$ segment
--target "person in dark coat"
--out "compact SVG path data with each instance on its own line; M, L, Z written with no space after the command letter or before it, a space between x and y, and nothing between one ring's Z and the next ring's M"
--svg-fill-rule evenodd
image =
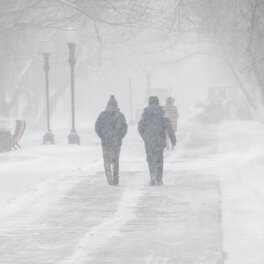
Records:
M119 111L118 105L117 101L112 94L109 100L105 111L101 112L96 122L95 126L95 130L97 134L100 138L103 151L104 164L105 172L107 179L108 184L113 185L119 185L119 159L122 142L122 140L125 136L127 132L127 125L126 120L124 114Z
M176 144L176 137L170 120L165 116L165 112L159 104L159 99L155 96L151 96L149 99L149 106L145 108L141 119L138 124L138 130L145 144L145 146L150 175L150 185L162 185L163 169L163 153L166 146L166 135L168 135L170 139L173 146L177 145Z

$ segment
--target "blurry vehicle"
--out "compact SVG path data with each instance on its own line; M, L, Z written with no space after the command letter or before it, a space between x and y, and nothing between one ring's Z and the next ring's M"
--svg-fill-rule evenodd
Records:
M196 117L199 121L207 123L219 123L225 120L248 120L252 119L250 108L248 104L244 95L241 91L230 85L221 85L209 87L208 92L208 97L206 102L202 104L200 103L195 106L203 108L203 111Z

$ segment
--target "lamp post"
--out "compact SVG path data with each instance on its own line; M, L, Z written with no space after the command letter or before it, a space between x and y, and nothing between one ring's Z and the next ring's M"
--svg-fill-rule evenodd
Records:
M76 131L75 126L75 103L74 84L74 68L76 61L75 54L75 50L77 37L77 33L75 29L73 28L69 28L66 32L67 43L69 48L69 61L71 76L71 104L72 122L72 126L70 134L68 137L68 143L71 144L80 144L80 138Z
M133 123L133 108L132 93L132 75L133 74L129 73L128 83L129 91L129 99L130 115L130 125L134 124Z
M147 73L147 87L148 91L147 92L148 96L150 96L151 90L151 73L152 69L149 67L148 66Z
M44 60L44 64L43 68L45 73L46 95L46 99L47 119L47 132L44 134L43 139L43 144L55 144L54 135L51 130L50 125L50 113L49 94L49 68L50 70L49 61L50 55L52 51L52 45L51 41L43 41L41 47L42 52Z

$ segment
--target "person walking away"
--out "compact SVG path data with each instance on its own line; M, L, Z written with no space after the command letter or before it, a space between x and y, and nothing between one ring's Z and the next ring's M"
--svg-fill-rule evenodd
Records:
M149 106L145 108L141 119L138 124L138 130L145 144L146 153L147 159L150 175L150 186L159 185L164 185L162 180L163 176L163 157L164 149L166 145L166 135L168 135L171 141L171 143L174 147L176 144L176 137L170 121L166 116L165 118L165 112L159 104L159 99L155 96L151 96L149 99Z
M165 112L167 117L170 119L173 129L176 134L177 131L177 124L179 116L177 108L175 104L175 99L172 97L168 97L166 100L166 105L164 107ZM167 135L166 144L167 149L170 149L170 141Z
M119 159L122 142L122 140L125 136L127 132L127 125L125 117L123 113L121 113L118 107L118 103L113 94L108 101L106 109L102 112L100 114L95 124L95 130L101 141L102 148L103 152L104 166L106 178L109 185L119 185Z

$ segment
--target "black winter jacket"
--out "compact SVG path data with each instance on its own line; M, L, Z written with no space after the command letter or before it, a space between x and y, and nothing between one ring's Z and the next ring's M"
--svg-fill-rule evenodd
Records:
M176 145L176 139L174 131L172 127L171 122L168 118L165 117L165 113L163 109L158 105L152 105L146 108L145 108L141 119L138 124L138 130L145 143L146 149L153 150L157 150L163 148L165 148L166 144L166 134L168 135L171 141L172 145Z
M127 132L127 125L125 117L118 109L114 110L106 110L100 113L99 117L97 119L95 126L95 130L98 136L100 137L101 141L102 147L110 147L108 148L116 147L120 147L122 144L122 140L125 136Z

